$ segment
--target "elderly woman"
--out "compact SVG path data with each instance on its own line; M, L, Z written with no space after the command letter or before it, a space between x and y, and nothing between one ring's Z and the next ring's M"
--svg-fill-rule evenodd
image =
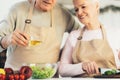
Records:
M107 68L116 69L120 66L120 62L118 56L119 51L116 50L120 48L120 38L119 38L112 34L113 32L117 34L118 34L119 31L115 30L117 31L115 32L109 29L105 29L100 23L98 19L99 11L99 4L98 0L73 0L74 5L76 14L79 19L79 21L83 23L85 25L82 29L76 30L71 32L66 42L62 55L60 63L59 72L61 76L82 76L80 77L90 76L94 74L99 74L99 68Z
M63 35L65 31L70 32L71 30L79 27L79 25L77 22L76 23L74 18L65 8L58 6L60 5L56 4L56 0L28 0L30 1L25 1L17 3L12 7L6 19L0 25L0 52L3 50L7 49L7 59L5 65L5 67L9 67L14 69L18 69L25 63L55 63L58 61L59 57L60 46L61 44ZM59 16L59 20L58 18Z

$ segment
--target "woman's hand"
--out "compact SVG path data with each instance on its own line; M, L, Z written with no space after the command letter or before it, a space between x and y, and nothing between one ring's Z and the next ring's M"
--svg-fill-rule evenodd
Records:
M18 30L16 30L10 35L6 35L8 36L3 37L2 41L2 45L5 49L6 48L10 45L12 44L13 45L26 46L28 45L30 37L28 37L30 36L25 33Z
M82 65L82 69L88 74L99 74L99 72L97 64L93 61L94 62L83 62Z

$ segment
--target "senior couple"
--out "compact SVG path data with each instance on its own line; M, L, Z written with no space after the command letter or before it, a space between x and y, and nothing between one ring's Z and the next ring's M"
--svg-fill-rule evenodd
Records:
M7 49L7 57L5 65L5 67L10 67L14 69L18 69L25 63L54 63L58 62L60 55L60 46L64 32L70 32L70 34L67 39L65 46L62 52L62 55L60 59L60 63L58 69L61 76L70 76L72 77L77 76L82 77L89 76L95 74L99 74L99 68L105 68L118 69L120 65L118 64L120 63L119 58L120 39L114 35L111 35L112 30L107 29L101 25L99 19L98 21L99 11L99 1L97 0L73 0L74 7L76 15L78 18L80 22L84 24L84 28L80 28L78 23L77 23L72 15L63 7L60 7L57 3L56 5L56 0L28 0L30 1L25 1L15 4L10 10L9 14L5 20L0 24L0 51ZM37 43L29 41L34 39L35 36L36 38ZM117 34L118 34L119 31L113 32ZM34 45L30 45L30 43L32 44ZM72 32L70 31L73 30Z

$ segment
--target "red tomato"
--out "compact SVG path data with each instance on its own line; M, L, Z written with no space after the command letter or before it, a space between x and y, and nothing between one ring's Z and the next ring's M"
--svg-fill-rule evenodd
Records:
M14 80L14 75L12 74L9 75L9 80Z
M2 75L4 74L0 74L0 79L2 79Z
M4 74L0 74L0 80L5 80L5 75Z
M6 80L6 76L4 74L2 77L3 80Z
M19 80L19 74L15 74L14 77L15 80Z
M25 80L25 75L24 74L20 74L19 79L21 80Z

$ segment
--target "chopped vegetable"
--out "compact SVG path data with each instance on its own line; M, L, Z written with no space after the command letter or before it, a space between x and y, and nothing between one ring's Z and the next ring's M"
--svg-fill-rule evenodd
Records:
M106 71L105 72L103 75L112 75L117 73L118 72L114 69Z
M33 66L31 67L33 72L32 77L34 79L39 79L52 78L50 77L54 76L55 72L55 71L56 70L51 67L46 67L48 66L44 67L37 66Z

